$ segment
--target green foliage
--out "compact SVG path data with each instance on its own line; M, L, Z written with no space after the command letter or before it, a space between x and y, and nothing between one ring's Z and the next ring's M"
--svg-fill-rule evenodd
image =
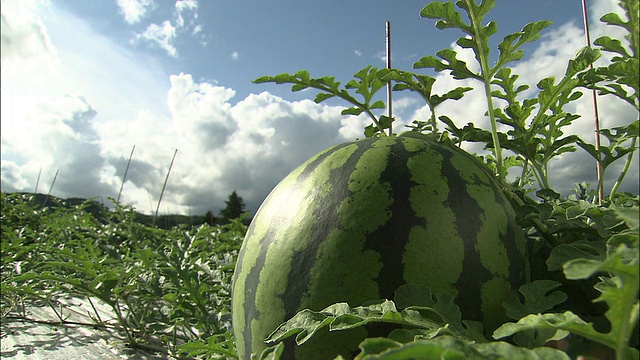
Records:
M548 166L549 162L567 152L575 152L578 146L602 162L603 169L625 156L626 163L611 191L613 196L625 176L637 146L639 122L600 131L610 142L596 151L595 146L575 135L565 135L564 129L580 117L565 111L565 107L582 96L581 87L596 89L602 94L617 96L640 110L638 43L638 2L627 0L619 2L629 20L624 21L616 14L607 14L601 20L607 24L621 27L629 32L625 37L627 47L619 40L604 36L594 42L600 49L582 48L568 63L564 76L558 80L553 77L542 79L537 84L538 91L531 98L522 98L529 86L517 83L518 77L507 65L524 57L523 46L538 39L541 32L552 23L544 20L524 25L522 30L505 36L498 44L497 60L490 66L490 40L497 30L497 23L490 21L485 23L484 18L496 4L494 0L484 0L479 3L469 0L461 0L454 2L432 1L419 12L422 17L436 20L437 29L457 29L464 34L456 41L459 46L473 51L479 70L475 71L451 49L439 50L435 56L424 56L414 64L414 69L432 69L439 72L449 72L453 78L460 80L475 80L482 84L485 91L490 129L479 128L470 123L461 128L446 115L437 116L435 108L446 100L460 100L471 87L457 87L441 95L431 94L436 78L398 69L379 69L369 66L357 72L344 88L332 77L311 78L304 69L293 75L283 74L258 78L255 83L273 82L278 84L291 83L293 92L312 87L320 92L314 101L319 102L335 97L346 100L351 106L342 112L346 115L358 115L365 112L374 122L366 127L364 133L367 137L383 135L394 119L374 114L373 110L386 108L382 100L373 101L373 96L388 82L394 83L393 91L408 90L417 93L431 109L429 121L417 120L410 127L413 131L439 133L438 120L445 124L445 137L450 137L460 145L464 142L480 142L493 153L484 160L502 179L506 179L509 167L521 167L520 176L516 186L521 188L536 183L539 189L550 189ZM601 51L615 54L609 66L588 69L601 55ZM350 89L361 95L362 101L356 99ZM508 151L513 155L503 155L503 150ZM443 137L436 134L435 139Z
M461 99L471 88L459 87L439 95L431 93L437 77L392 68L373 81L378 72L358 72L358 92L366 97L364 102L356 102L336 87L314 86L318 80L283 75L259 78L256 82L294 83L294 90L311 87L321 90L316 102L336 96L354 105L343 114L367 113L375 122L364 130L366 136L384 135L385 128L370 109L385 107L378 102L374 108L365 100L387 81L394 83L393 91L413 91L424 100L431 112L429 120L414 120L410 131L400 135L442 142L450 146L459 146L467 142L479 143L492 152L481 159L503 182L503 189L516 207L518 222L527 232L532 282L521 287L519 293L504 303L508 315L517 322L503 324L493 336L510 342L486 341L478 324L464 320L450 294L432 294L430 289L422 287L398 289L394 301L380 300L354 307L337 303L319 312L304 310L282 325L268 338L271 347L255 358L278 359L286 353L284 339L295 335L296 343L302 345L322 328L335 331L378 323L393 323L400 326L385 338L370 338L361 343L358 359L461 358L572 358L587 355L590 347L608 349L618 359L638 359L638 213L639 195L616 192L628 170L637 147L640 119L619 126L599 130L607 142L599 148L575 135L565 134L566 128L580 117L566 110L567 105L581 98L583 89L594 89L602 96L617 97L640 111L640 45L638 0L618 0L624 15L606 14L600 20L607 25L624 29L626 34L622 40L604 36L595 40L594 46L581 49L569 60L563 77L541 79L532 95L508 65L523 58L523 45L535 41L550 22L540 21L527 24L519 31L505 36L497 45L497 55L491 56L490 46L498 26L495 22L483 20L495 5L495 0L460 0L453 2L431 1L419 12L422 17L434 20L437 30L455 29L463 33L456 44L473 52L477 64L467 64L451 49L440 50L433 56L424 56L414 64L414 70L426 69L449 73L454 79L478 81L483 87L487 102L485 115L489 120L489 130L472 123L461 126L445 114L436 114L436 107L445 101ZM607 170L620 159L626 159L616 182L601 204L595 204L596 192L583 183L577 185L575 194L564 198L550 187L549 163L564 153L585 150ZM505 182L509 168L520 168L519 176L513 184ZM569 345L565 353L545 346L559 341ZM602 54L611 55L604 66L592 67ZM371 76L364 82L362 75Z
M482 1L478 5L474 0L456 1L456 6L466 13L469 23L463 21L461 12L455 10L453 2L432 2L425 6L419 14L423 17L436 20L436 28L441 30L449 28L461 30L465 35L457 40L457 44L463 48L471 49L474 53L480 68L477 73L469 69L464 61L457 59L455 51L450 49L442 50L436 53L438 58L431 56L422 57L413 67L417 69L424 68L431 68L437 71L450 71L452 76L456 79L474 79L483 83L488 106L487 111L491 126L491 141L486 142L489 147L493 148L495 161L495 171L502 178L506 177L506 170L503 166L503 158L495 111L495 106L492 99L491 83L496 74L509 62L521 59L525 54L517 48L540 37L539 32L552 23L548 21L541 21L526 25L520 32L507 35L498 46L499 54L498 60L493 67L489 65L489 58L490 52L489 39L497 30L497 24L492 21L483 26L483 18L495 5L495 1Z
M482 1L480 5L468 0L459 1L455 4L466 13L470 23L464 22L452 3L431 2L421 12L421 16L437 20L436 25L437 29L454 28L460 30L466 35L458 39L457 44L473 51L480 68L478 74L469 69L466 63L456 58L456 52L452 50L442 50L437 53L438 58L432 56L422 57L413 68L432 68L438 71L450 71L454 79L474 79L483 83L487 100L487 111L491 125L491 131L475 129L471 123L467 131L458 128L450 121L444 120L459 138L468 141L485 143L487 148L493 149L495 171L502 178L506 178L506 169L501 149L507 149L524 159L522 180L531 167L541 188L549 188L547 168L548 161L562 153L575 150L572 144L580 139L576 136L563 137L562 129L578 117L562 110L564 106L580 97L581 93L574 90L581 84L575 75L584 70L599 57L599 52L586 48L582 50L570 61L563 79L556 86L554 77L542 79L538 84L539 91L536 98L518 100L518 95L528 89L526 85L516 86L517 75L504 65L524 57L521 46L539 38L539 33L552 23L546 20L528 24L519 32L507 35L498 45L499 57L493 66L489 65L489 37L497 31L497 24L490 22L482 28L483 18L494 5L494 1ZM506 101L507 105L503 108L496 108L493 98ZM498 132L497 123L511 128L506 132ZM500 90L492 90L492 85L498 86Z
M273 332L265 341L272 346L264 351L258 359L280 359L284 346L282 340L295 335L295 344L301 346L322 328L328 327L330 331L341 331L376 323L394 324L403 326L392 331L387 338L368 338L360 344L360 352L356 359L409 359L413 358L430 359L489 359L499 356L507 357L520 356L524 359L536 359L540 357L556 359L568 359L566 355L560 351L548 348L524 349L503 342L497 343L488 343L482 334L482 327L479 323L465 322L466 328L460 323L460 310L451 300L450 294L438 294L437 301L433 301L430 290L426 287L404 286L396 294L396 302L385 300L354 308L345 303L334 304L318 312L303 310ZM404 303L426 302L433 306L408 306L400 310L395 306Z
M470 87L458 87L442 95L432 94L432 89L436 79L429 76L398 70L394 70L396 75L393 79L396 83L393 87L394 91L410 90L419 94L429 107L431 114L429 122L420 121L418 120L414 121L414 125L410 126L413 131L420 132L424 131L438 133L437 118L435 108L447 100L458 100L462 98L465 93L473 89Z
M521 303L519 299L515 296L503 304L507 310L507 315L515 320L530 314L543 312L551 309L556 305L561 303L567 300L567 295L559 291L555 291L549 294L553 290L558 288L561 284L557 282L549 280L539 280L521 286L519 292L525 297L525 302Z
M354 74L354 78L348 82L343 88L340 88L340 82L337 82L334 77L311 78L308 72L303 70L299 71L293 75L284 73L276 76L264 76L254 80L254 83L262 83L273 82L277 84L292 84L291 91L300 91L308 88L312 88L321 91L314 100L317 104L334 97L341 98L353 106L342 110L342 115L359 115L364 112L370 117L373 122L372 126L367 127L366 132L369 138L377 133L384 134L384 130L389 128L391 119L387 119L385 123L372 112L376 109L382 109L386 107L382 100L373 101L373 96L390 81L391 72L386 69L379 69L375 67L368 66ZM363 100L358 100L350 91L356 92Z
M626 44L617 39L607 36L603 36L595 40L594 44L600 47L600 50L613 55L610 63L606 66L590 69L586 72L579 74L578 77L585 87L596 90L602 95L611 95L623 100L640 112L640 57L639 12L638 1L632 0L620 0L619 3L628 21L622 20L618 14L610 13L603 16L600 20L609 25L623 28L626 32L625 38ZM593 145L583 142L577 143L597 160L601 161L603 171L616 160L626 156L626 160L622 170L610 193L613 198L632 161L634 153L637 149L640 119L639 119L626 126L617 127L612 129L602 129L600 133L607 138L609 145L602 145L599 152ZM630 145L624 146L625 142Z
M550 22L536 21L498 41L497 54L491 57L491 46L498 24L484 20L495 5L495 0L461 0L454 2L431 1L419 12L422 17L434 20L437 30L454 29L462 33L456 44L473 52L478 66L470 66L449 48L419 59L413 68L449 72L455 79L476 81L484 87L490 129L469 123L459 127L454 119L435 111L443 102L460 100L472 88L458 87L439 95L432 92L436 78L411 71L365 67L343 86L331 76L312 78L307 71L257 78L254 83L292 84L292 90L317 89L316 103L338 97L349 104L342 115L367 115L373 122L363 130L367 137L390 135L393 119L378 113L387 106L375 96L390 81L394 91L413 91L423 99L431 111L429 120L415 120L406 136L435 140L455 147L467 142L481 143L492 153L481 159L503 182L503 189L516 206L518 222L528 235L532 282L524 285L504 305L512 321L494 331L495 342L485 338L480 324L463 319L451 293L434 294L425 286L405 286L397 290L393 300L375 299L363 305L338 303L319 311L303 310L277 328L267 340L270 347L253 359L280 359L285 353L285 339L294 337L296 346L302 346L322 329L336 332L379 324L396 325L387 337L366 338L360 345L358 359L488 359L503 358L534 359L565 359L588 355L577 338L596 343L615 354L616 359L638 359L639 274L638 195L617 192L637 149L640 119L599 132L608 141L597 150L594 144L564 132L578 117L564 109L582 96L580 89L595 89L600 95L619 98L640 112L640 47L638 0L618 0L624 15L606 14L599 20L627 32L622 40L603 35L568 61L564 77L541 79L533 96L525 97L529 90L508 65L523 58L523 46L537 39ZM109 305L118 318L117 328L131 347L165 348L174 357L237 358L229 322L231 277L242 237L247 229L240 217L223 226L180 227L164 230L143 225L131 207L117 206L113 213L91 201L73 208L48 199L53 206L45 207L28 196L1 194L0 315L3 322L14 317L30 321L21 304L47 303L64 323L56 298L63 296L80 296ZM606 201L596 206L593 192L587 184L579 184L574 195L565 198L550 188L548 164L560 155L582 149L600 162L605 170L620 159L626 160ZM243 212L241 197L226 202L235 211L221 214L229 220ZM519 178L512 184L505 183L509 168L520 168ZM547 346L560 339L576 346L562 351ZM604 66L589 68L603 53L612 57ZM111 327L96 314L90 326Z
M56 299L63 296L85 297L92 301L100 301L110 306L118 321L115 329L122 331L129 346L157 350L161 348L177 357L179 344L186 344L179 350L193 352L206 340L209 348L207 353L235 354L230 331L230 286L235 262L246 228L241 219L233 220L227 225L213 227L206 225L189 229L185 226L164 230L149 227L136 221L136 214L132 208L117 206L114 212L103 209L100 215L101 221L85 210L90 202L74 208L42 208L32 202L30 195L2 193L1 294L3 320L10 316L29 321L25 313L15 315L18 303L29 304L39 300L49 303L54 311L58 307ZM93 317L96 325L100 327L113 326L102 321L97 311ZM209 346L213 340L217 344L218 348ZM60 316L60 325L66 321Z
M182 353L186 353L190 357L200 357L209 359L226 358L237 359L238 357L235 351L234 346L233 334L230 330L222 334L213 335L207 338L206 341L200 340L192 341L178 346L179 352Z

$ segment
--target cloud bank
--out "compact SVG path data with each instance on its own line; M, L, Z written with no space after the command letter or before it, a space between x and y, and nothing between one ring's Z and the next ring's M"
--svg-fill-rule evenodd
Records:
M47 192L56 170L60 170L52 194L63 197L117 197L131 149L136 146L120 200L144 212L153 212L174 151L178 151L161 207L163 213L203 214L210 209L217 213L230 193L235 190L244 198L248 210L254 212L273 187L292 170L314 154L332 145L362 136L363 128L370 122L364 116L346 117L341 115L342 106L315 104L312 100L290 101L266 92L255 93L238 100L232 88L197 80L189 73L168 74L152 60L93 31L87 24L56 8L46 12L50 26L45 26L44 16L35 6L15 1L2 6L2 191L33 191L39 174L42 169L38 191ZM535 82L544 76L562 76L568 60L584 43L580 26L570 23L543 36L527 60L513 67L523 82L535 89ZM437 112L448 115L461 126L469 122L489 128L482 109L486 108L484 96L477 83L456 81L440 73L433 91L442 93L456 86L472 86L477 88L460 101L444 103ZM568 193L575 182L595 182L595 165L582 150L551 163L552 185ZM171 56L177 55L171 28L187 27L186 14L196 21L197 1L178 1L174 18L151 30L147 40L153 40ZM394 129L401 133L404 124L428 117L427 110L414 98L396 94L394 100L394 111L399 117ZM600 103L603 126L610 127L629 122L637 117L635 110L621 102L608 98ZM590 96L584 96L568 110L584 116L569 129L586 140L592 138ZM119 1L118 5L126 22L140 24L155 5L153 1ZM636 161L622 189L637 193L638 166ZM608 189L623 162L618 162L609 170ZM602 26L594 26L594 33L603 32ZM458 48L464 58L472 56ZM63 41L73 33L73 42ZM104 65L108 71L94 71ZM612 10L601 5L598 11ZM64 29L54 24L66 24Z

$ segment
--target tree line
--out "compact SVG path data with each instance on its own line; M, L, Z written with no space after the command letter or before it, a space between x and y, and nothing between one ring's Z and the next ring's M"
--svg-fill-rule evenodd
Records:
M226 206L220 212L218 218L211 212L213 211L208 211L204 216L203 222L207 223L211 225L228 223L230 220L238 218L246 212L245 208L245 204L243 198L236 193L235 189L229 196L225 202Z
M236 219L241 217L246 212L243 198L234 190L225 202L225 207L216 215L210 210L203 215L159 214L154 224L153 215L149 215L136 212L135 217L135 221L150 226L153 224L158 228L165 229L169 229L179 225L196 226L206 223L210 225L221 225L229 223L232 219ZM22 193L33 195L32 202L41 207L56 208L60 207L67 208L78 206L83 206L84 210L90 213L100 221L106 221L105 215L109 210L102 202L97 199L72 198L64 199L49 195L40 194ZM243 220L247 226L251 219L248 215Z

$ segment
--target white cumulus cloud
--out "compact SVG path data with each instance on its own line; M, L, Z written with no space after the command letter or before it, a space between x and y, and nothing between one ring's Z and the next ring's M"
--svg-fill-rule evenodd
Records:
M176 48L173 43L176 36L176 28L167 20L160 25L153 23L149 25L145 31L137 36L138 39L144 39L154 43L164 50L172 57L177 57L178 53Z
M119 8L127 23L132 24L138 23L147 13L150 8L152 9L155 5L154 0L117 0L117 4Z
M16 62L22 67L27 66L31 66L36 67L45 65L50 62L56 60L56 54L49 35L39 15L35 12L37 5L32 1L8 0L2 2L1 13L2 16L0 38L1 36L1 53L3 76L6 64Z
M198 8L198 1L196 0L177 0L175 6L179 13L180 12L184 11L185 9L194 10Z
M65 95L61 97L40 98L22 119L21 125L2 129L2 140L3 152L6 151L8 160L3 160L2 182L8 181L12 187L25 186L22 182L13 183L10 178L29 179L27 188L18 190L33 190L32 185L36 179L40 169L47 169L43 180L51 181L54 169L60 173L55 185L57 192L86 197L99 195L113 195L112 188L99 180L105 162L100 153L100 147L96 142L97 136L91 125L96 112L83 97ZM78 189L77 184L84 184Z
M316 104L311 100L289 101L268 92L247 95L237 100L235 89L199 77L195 79L188 71L168 73L148 56L119 44L96 32L84 22L58 8L46 13L50 21L34 7L21 7L24 2L3 1L2 12L2 144L2 191L33 191L40 168L42 172L40 191L50 184L56 170L60 171L53 194L57 196L116 196L133 145L135 150L121 199L141 211L153 212L174 150L178 150L160 212L202 214L209 210L218 211L233 189L244 198L248 210L254 211L275 185L292 170L317 152L329 146L363 136L362 129L372 121L363 114L356 117L341 116L342 106ZM579 25L569 24L548 32L529 49L529 57L513 69L521 75L520 82L535 88L535 82L543 76L562 76L568 60L583 44ZM438 74L433 93L440 94L459 86L475 87L462 100L445 102L437 110L439 115L449 115L460 127L469 122L489 129L483 90L478 82L454 80L445 74ZM139 24L144 31L137 40L152 42L172 56L177 56L176 38L190 26L186 16L196 19L197 1L178 1L171 18L160 24ZM552 187L587 180L594 184L594 168L585 152L579 150L551 163ZM414 119L426 120L430 113L406 93L394 93L394 115L399 118L393 129L403 131L402 125ZM605 128L632 121L638 114L631 108L607 96L600 104L602 120ZM584 118L568 129L586 139L592 137L590 96L586 95L566 110L582 114ZM50 63L54 71L30 71L13 59L25 61L40 57L39 64ZM636 160L622 189L637 188L638 169ZM619 171L618 163L609 170L608 187ZM458 49L463 59L473 66L473 56ZM178 10L186 18L181 29L176 21ZM59 41L52 44L46 24ZM601 26L593 25L594 34L604 34ZM593 12L592 18L597 19L603 14Z
M117 170L112 176L114 184L121 177L128 153L124 143L135 144L136 150L122 199L144 210L148 209L147 191L157 198L168 163L174 150L179 149L163 202L170 211L203 213L224 203L225 198L235 189L244 199L248 208L253 211L281 178L318 151L346 140L341 135L342 121L341 108L319 105L310 100L290 102L265 92L251 95L233 105L230 101L236 93L231 89L193 80L190 74L170 75L171 87L166 95L169 112L166 116L155 116L147 112L141 112L126 119L102 122L97 128L103 144L121 144L109 149L107 161ZM145 137L135 137L142 133Z
M202 33L203 29L203 24L198 22L198 0L177 0L173 9L171 17L159 23L154 22L147 25L146 29L141 33L137 33L132 42L147 42L164 50L169 56L174 58L178 57L178 50L176 46L176 41L180 36L187 35L199 38L199 42L205 47L207 35ZM139 21L140 17L146 13L148 8L156 8L152 0L145 0L143 3L133 0L126 1L131 17L134 21L127 21L131 24Z
M175 5L177 13L177 17L176 26L180 28L185 26L185 20L182 14L186 11L191 11L193 16L192 25L194 20L198 17L197 11L198 7L198 2L195 0L178 0Z

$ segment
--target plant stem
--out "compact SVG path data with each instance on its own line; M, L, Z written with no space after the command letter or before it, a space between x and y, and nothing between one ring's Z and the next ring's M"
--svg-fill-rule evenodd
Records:
M385 136L387 135L384 130L377 118L364 103L361 103L349 96L345 96L339 92L337 93L327 86L309 84L299 81L295 81L294 84L303 85L307 87L316 89L338 97L357 107L358 108L363 109L366 114L371 118L375 125L380 131L381 135Z
M62 316L62 314L58 312L53 304L49 298L47 296L46 301L47 303L53 311L58 318L61 324L65 322L65 321Z
M133 145L124 173L122 182L118 195L116 202L118 204L119 204L121 195L123 189L124 183L125 185L126 178L132 158L135 149L135 145Z
M57 326L64 325L75 325L84 326L103 329L108 331L109 327L114 327L107 324L99 324L84 322L64 320L62 321L52 321L35 319L25 316L19 315L21 316L13 316L9 315L5 317L8 319L15 319L31 323Z
M631 151L627 156L627 158L620 174L613 186L609 196L611 200L615 194L616 194L618 189L622 182L632 162L633 154L634 156L634 151ZM632 143L630 147L633 149L635 149L637 145L637 141L638 137L637 136L633 138Z
M124 332L131 347L135 347L136 346L135 341L135 339L130 331L127 321L124 317L121 310L120 306L118 302L113 303L115 304L110 304L115 313L118 318L118 322L122 327Z
M592 98L594 114L595 142L595 147L597 156L596 161L596 165L598 184L597 192L598 196L599 205L602 205L604 190L603 184L604 184L603 178L604 174L601 157L600 148L601 143L600 134L600 125L598 108L597 97L597 91L594 87L592 90ZM586 41L586 46L591 47L591 43L589 29L588 16L586 0L582 0L583 15ZM593 63L588 66L593 70Z
M152 221L152 227L155 226L155 222L157 218L161 201L166 187L171 170L176 156L178 151L178 149L176 149L173 156L170 164L169 169L162 188L159 199L156 209L155 214Z
M518 183L518 187L521 188L524 186L524 181L528 168L529 164L529 160L526 160L526 158L522 167L522 172Z
M437 134L438 132L437 122L436 120L435 113L432 109L432 115L431 119L432 125L432 133L433 133Z
M502 151L499 140L497 129L497 123L495 118L493 101L491 91L491 80L493 76L489 63L487 53L485 53L484 44L478 38L481 31L479 22L474 11L474 7L477 6L474 0L465 0L467 4L469 16L476 35L477 57L480 63L482 80L484 84L485 95L487 100L488 111L492 132L492 138L494 149L494 155L496 159L496 171L499 178L502 179L506 177L506 174L503 174Z
M88 296L87 295L87 299L93 310L96 315L96 317L100 324L104 324L104 321L102 320L98 311L94 305L90 297Z
M380 131L381 135L386 136L386 134L382 126L379 122L376 117L370 110L366 109L365 111L367 114L373 121L376 126ZM351 102L356 105L361 106L358 102L355 103Z
M540 184L540 188L542 189L546 189L550 188L546 174L545 169L544 171L543 165L536 164L535 162L531 162L531 166L532 166L534 170L534 174L538 183Z

